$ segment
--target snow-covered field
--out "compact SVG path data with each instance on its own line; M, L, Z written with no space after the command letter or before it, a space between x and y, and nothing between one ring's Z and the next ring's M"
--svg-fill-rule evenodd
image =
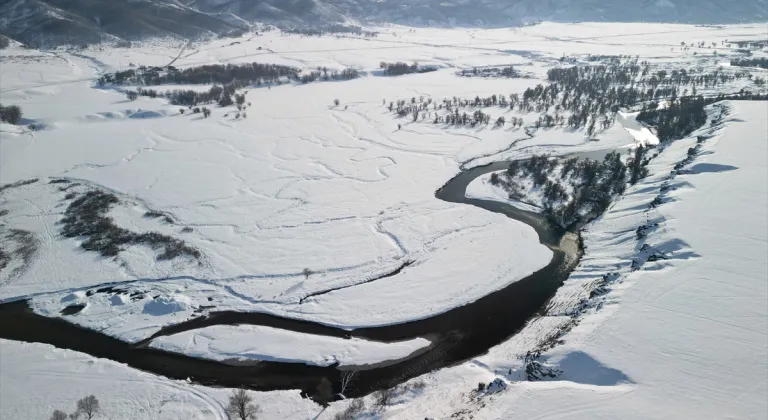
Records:
M219 361L238 360L242 361L255 360L290 362L305 362L312 365L327 366L337 363L342 366L378 363L403 358L431 344L427 339L419 338L403 342L383 343L354 338L348 339L297 333L268 327L240 325L238 326L214 326L153 339L151 347Z
M212 310L256 311L347 328L387 325L425 318L474 301L546 266L552 255L527 225L475 207L442 202L433 193L463 167L540 153L561 154L626 147L655 140L627 114L591 142L581 130L539 129L529 138L522 129L448 128L393 118L382 102L421 96L433 98L518 93L537 84L562 55L629 54L661 66L714 68L730 51L720 41L766 38L764 25L711 27L632 24L544 24L523 29L461 30L384 27L378 39L285 36L274 33L187 47L173 66L260 61L302 67L357 68L367 75L357 80L248 89L248 119L235 119L233 109L214 107L210 119L183 113L163 99L127 100L120 91L92 86L99 74L136 65L166 65L179 55L179 43L157 42L130 49L94 48L78 51L32 51L14 47L0 52L0 100L20 106L37 129L0 125L0 183L5 184L37 177L38 182L4 190L0 196L0 229L28 231L34 239L34 259L16 261L0 274L0 299L30 298L36 312L53 317L69 305L85 305L67 320L131 342L143 340L161 328ZM766 104L731 102L729 114L714 138L705 141L688 173L665 179L697 139L677 141L651 162L651 176L633 188L584 234L588 253L552 302L547 315L531 322L521 333L473 361L427 375L423 391L405 393L377 416L388 418L443 418L466 409L477 418L766 418L766 245ZM0 418L43 418L88 393L100 393L108 418L221 418L227 392L174 382L74 352L0 340ZM263 327L216 327L162 338L153 345L215 359L291 360L314 364L367 364L403 357L429 344L423 339L390 344L288 334ZM202 257L157 261L157 251L133 244L112 258L81 250L79 239L62 238L59 222L72 199L68 194L107 190L121 200L107 213L118 227L137 233L160 232L200 250ZM521 356L538 347L576 319L580 321L541 361L564 372L555 382L521 382ZM315 418L321 409L295 392L254 393L265 418ZM515 64L538 79L489 79L456 77L458 68ZM405 61L442 67L438 72L398 77L376 76L380 61ZM470 390L499 376L509 387L491 397L468 397ZM481 178L467 191L472 197L505 199ZM674 184L660 207L645 212L664 182ZM604 294L590 299L588 287L612 272ZM647 258L656 249L669 258L631 268L633 258ZM717 48L680 49L680 41L717 43ZM653 224L645 244L637 245L636 228ZM91 291L113 282L121 293ZM50 181L61 178L80 184L70 188ZM33 399L43 382L48 400ZM144 216L149 212L160 212L173 222ZM326 418L346 404L342 401L318 418Z

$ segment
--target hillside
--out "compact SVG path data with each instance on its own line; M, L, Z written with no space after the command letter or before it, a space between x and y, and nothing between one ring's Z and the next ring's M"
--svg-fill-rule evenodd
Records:
M462 0L451 2L432 0L409 1L405 0L290 0L229 1L201 0L186 2L172 0L0 0L0 33L32 46L45 46L164 37L189 39L208 38L236 34L258 22L287 27L317 27L333 24L400 23L414 25L459 26L508 26L545 20L559 22L589 21L594 22L658 22L704 24L717 24L765 21L768 17L768 4L763 0L749 0L725 3L713 0L701 2L690 0L648 0L640 2L599 0L590 0L576 4L569 0L550 0L546 1L522 0L509 1L489 0L482 1Z

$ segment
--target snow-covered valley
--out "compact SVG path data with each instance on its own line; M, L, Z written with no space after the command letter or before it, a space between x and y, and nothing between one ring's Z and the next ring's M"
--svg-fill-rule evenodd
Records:
M656 70L695 69L704 75L738 52L723 41L765 38L764 25L701 27L677 25L544 24L522 29L473 30L384 27L377 38L289 36L274 32L183 46L161 41L132 48L36 51L13 46L1 51L0 100L24 109L24 125L0 124L0 247L10 257L0 269L0 298L5 302L27 300L36 314L63 320L126 342L229 363L287 362L329 369L381 364L435 350L427 334L392 340L323 336L258 325L217 325L153 337L165 329L221 311L254 312L343 331L398 327L448 314L530 279L561 255L527 224L481 207L440 200L435 193L464 169L541 154L560 156L615 150L626 156L639 144L658 144L652 132L635 121L636 113L621 113L613 124L588 135L585 127L538 126L539 112L484 106L492 118L522 118L524 126L455 126L393 115L387 104L406 98L416 103L447 98L519 94L547 80L547 69L589 64L589 55L636 55ZM378 395L363 397L368 408L352 418L766 418L767 315L768 195L766 101L726 101L707 106L707 123L693 133L651 149L647 176L625 190L602 216L583 227L584 257L540 312L535 307L514 334L462 363L424 374L398 387L384 405ZM46 345L4 340L0 341L0 417L42 418L88 393L99 394L106 418L223 418L228 391L152 375L121 364ZM181 69L204 64L271 63L301 68L358 69L363 76L354 80L247 87L245 110L213 105L209 118L156 98L126 99L127 86L95 86L98 76L134 66L170 64ZM327 410L293 390L252 393L265 418L331 418L347 408L349 401L333 402ZM767 76L765 69L726 69L723 74L750 73L715 87L698 87L706 95L766 90L751 81ZM511 199L484 177L467 186L468 198L503 202L537 213L543 209ZM494 65L521 68L533 78L478 78L457 76L457 70ZM438 71L393 77L379 75L380 62L397 61L437 67ZM43 381L49 400L42 403L29 397ZM95 217L112 236L82 227ZM683 48L694 41L713 43L716 47ZM478 391L478 381L495 385Z

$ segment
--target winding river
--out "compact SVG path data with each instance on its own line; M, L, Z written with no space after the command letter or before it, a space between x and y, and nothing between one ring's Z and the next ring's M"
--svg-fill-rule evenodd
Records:
M532 274L474 302L422 320L382 327L344 330L305 321L293 320L260 313L218 312L165 328L152 337L168 335L212 325L239 324L261 325L306 333L342 337L355 337L379 341L397 341L423 337L430 339L432 345L400 360L356 367L345 366L344 369L357 369L353 390L347 390L346 397L362 396L378 389L388 388L430 371L457 364L479 355L518 332L531 318L537 316L578 262L581 255L578 234L553 226L541 215L521 210L505 203L465 198L466 188L472 180L489 172L505 169L509 162L499 162L463 171L436 192L436 197L445 201L476 206L528 224L536 230L542 243L553 251L553 258L547 266ZM0 338L22 341L46 343L127 364L135 368L176 379L190 379L199 384L248 388L256 390L299 389L313 397L322 379L327 378L338 388L343 371L334 366L322 367L297 363L261 362L227 364L149 348L148 340L133 345L69 323L61 319L44 317L33 313L24 300L0 305Z

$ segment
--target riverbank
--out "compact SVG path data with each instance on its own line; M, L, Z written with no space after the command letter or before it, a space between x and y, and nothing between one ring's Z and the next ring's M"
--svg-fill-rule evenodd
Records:
M353 366L357 371L354 390L346 392L348 397L364 395L378 389L389 388L424 373L462 362L483 353L511 336L544 306L577 263L580 256L577 237L549 224L541 215L523 211L502 203L464 198L467 185L476 177L496 169L494 165L462 172L435 193L436 197L444 201L473 205L525 223L535 229L542 243L553 251L553 258L546 267L474 302L422 320L389 326L346 330L319 324L258 313L219 311L162 329L149 339L131 344L67 322L61 319L45 317L32 312L25 301L0 304L0 337L22 341L41 342L125 363L133 367L176 379L189 379L201 384L234 387L246 387L257 390L300 389L313 396L322 379L327 378L338 388L342 371L333 366L312 366L304 364L261 361L256 363L231 365L151 348L147 345L155 338L217 325L257 325L304 333L385 342L403 341L421 337L430 337L431 345L402 359L369 366L363 365Z

